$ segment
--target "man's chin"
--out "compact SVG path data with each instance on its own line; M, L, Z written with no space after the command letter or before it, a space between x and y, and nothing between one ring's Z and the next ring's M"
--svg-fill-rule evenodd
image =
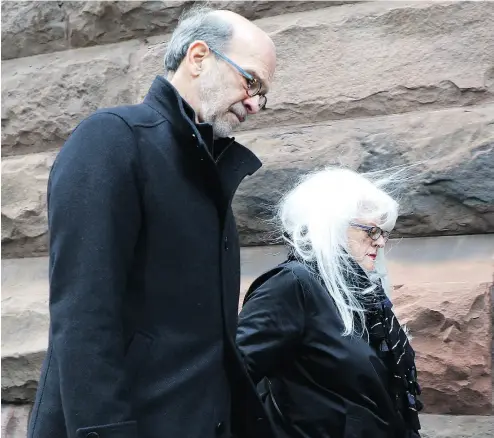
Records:
M231 136L233 132L240 124L240 123L236 117L234 123L230 117L228 120L216 120L213 124L213 131L216 137L220 138L223 137L227 137Z
M231 129L227 131L228 130L222 129L216 129L213 125L213 134L215 139L217 139L229 137L233 134L233 130Z

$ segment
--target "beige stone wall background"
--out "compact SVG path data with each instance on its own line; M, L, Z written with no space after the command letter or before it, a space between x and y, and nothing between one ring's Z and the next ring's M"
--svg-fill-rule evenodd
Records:
M396 228L398 240L392 266L397 308L415 331L415 340L424 378L428 412L438 414L492 415L492 295L494 253L494 189L494 2L388 1L371 2L219 1L210 3L242 13L270 33L278 48L278 69L266 112L249 120L236 137L259 155L264 164L261 170L242 184L234 202L242 244L247 247L277 243L269 221L275 201L302 172L335 162L363 171L421 162L413 171L413 178L400 188L403 209ZM1 6L2 40L2 399L2 437L22 436L28 405L32 400L46 344L47 308L47 247L46 184L53 157L78 122L99 107L140 102L157 73L162 74L162 58L169 35L183 9L195 2L174 1L3 1ZM492 416L473 418L426 415L424 436L452 437L452 429L463 430L463 436L492 436ZM249 272L248 254L256 254L257 248L245 248L243 266L244 290L254 275L274 261L268 257L253 272ZM423 259L427 247L438 248L435 260ZM475 256L462 258L462 251Z

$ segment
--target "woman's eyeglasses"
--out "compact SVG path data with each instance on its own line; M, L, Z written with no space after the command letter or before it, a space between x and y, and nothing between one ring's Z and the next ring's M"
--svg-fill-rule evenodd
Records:
M379 239L382 236L386 242L389 238L390 234L390 232L382 230L380 227L374 226L369 226L355 223L351 222L350 225L353 227L365 230L370 238L375 241Z

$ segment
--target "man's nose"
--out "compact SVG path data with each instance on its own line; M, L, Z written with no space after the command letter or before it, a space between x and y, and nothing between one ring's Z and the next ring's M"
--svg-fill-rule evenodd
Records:
M242 102L248 113L249 114L255 114L259 112L260 110L260 106L259 104L260 98L259 96L255 96L251 97L250 96L245 99Z

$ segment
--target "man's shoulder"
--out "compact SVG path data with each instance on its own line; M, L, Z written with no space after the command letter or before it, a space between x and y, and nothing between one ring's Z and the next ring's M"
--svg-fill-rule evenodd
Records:
M149 126L154 126L161 123L166 122L166 120L162 115L145 103L138 103L140 104L118 106L103 108L99 109L89 117L96 117L110 114L118 117L128 124L131 128L140 126L144 127Z

